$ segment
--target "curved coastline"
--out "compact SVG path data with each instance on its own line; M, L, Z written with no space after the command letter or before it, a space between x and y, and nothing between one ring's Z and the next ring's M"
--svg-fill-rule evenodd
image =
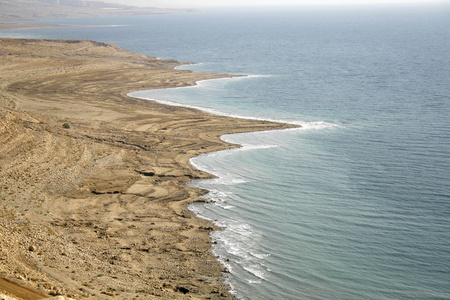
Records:
M219 221L216 216L223 216L220 214L215 215L215 210L212 206L227 210L235 208L232 204L228 203L228 198L218 187L211 183L202 184L203 180L195 181L189 186L208 190L208 194L204 196L206 203L192 203L187 207L199 217L204 219L212 223L220 229L210 233L213 240L211 251L218 260L230 273L225 276L225 281L231 288L231 293L238 297L240 296L239 283L235 282L237 276L241 280L242 273L238 273L241 267L245 269L245 272L250 272L254 278L250 279L245 275L246 280L251 283L259 282L264 279L264 275L259 266L261 265L260 257L255 257L251 250L245 249L239 249L245 253L249 250L250 256L255 260L253 266L237 266L231 263L233 256L226 249L230 240L230 234L241 226L246 226L245 222L237 224L224 220ZM210 180L226 185L244 183L245 179L233 176L229 173L224 174L214 168L212 169L201 163L203 156L207 162L209 156L222 155L226 155L235 151L248 151L279 147L278 145L262 144L248 144L244 142L246 138L234 138L236 135L271 134L279 130L276 129L265 131L251 132L228 134L223 135L219 138L226 143L238 145L238 148L220 150L201 154L190 159L191 165L195 168L214 175L216 178ZM128 94L130 96L165 104L197 109L214 114L233 118L263 121L281 122L300 126L287 129L280 129L281 131L304 130L318 130L328 128L340 127L340 125L323 121L299 121L295 122L291 121L265 119L224 113L210 108L206 108L190 104L183 104L181 99L178 103L170 101L171 93L166 96L158 93L153 95L150 89L147 95L147 91L140 91ZM244 75L242 77L205 80L198 82L193 86L175 88L177 89L196 88L202 89L203 88L214 90L218 87L213 83L213 85L201 84L206 81L229 80L246 80L248 77ZM158 99L170 99L168 101ZM177 99L178 92L174 97ZM190 97L195 97L196 93ZM236 245L231 248L234 250ZM203 207L205 205L210 208Z
M0 135L4 156L0 157L0 194L4 208L1 213L0 241L1 253L0 268L3 277L45 295L64 295L76 298L109 299L113 294L125 298L142 297L183 300L187 293L192 297L233 298L222 278L223 268L208 251L211 247L210 232L216 228L209 222L194 216L187 208L190 203L201 200L204 191L187 186L193 179L212 178L207 174L194 168L188 161L192 156L237 146L226 143L219 138L222 134L295 127L293 125L218 116L190 108L169 106L126 96L129 92L139 90L194 85L197 80L223 77L228 75L200 73L173 69L181 63L171 60L162 60L123 50L114 45L90 41L10 39L2 38L0 55L3 83L0 89ZM18 240L20 247L11 247Z
M178 89L201 88L203 87L203 83L216 81L237 80L241 80L250 78L265 77L270 77L273 75L251 75L239 74L237 75L227 75L223 77L198 80L193 84L184 86L161 88L146 90L139 90L128 93L127 96L150 101L154 101L160 104L193 109L219 116L222 116L230 118L266 122L286 124L291 126L288 128L282 128L281 130L315 129L320 129L336 127L340 127L341 125L324 121L299 121L267 118L261 117L255 117L237 114L223 112L213 108L196 105L185 104L180 102L159 99L151 96L145 95L146 93L150 93L155 90L173 90ZM268 131L272 131L275 129L271 129Z
M203 168L193 161L202 157L226 151L243 151L278 147L275 145L269 145L255 146L242 143L237 144L227 140L226 136L240 134L250 134L260 132L268 132L292 130L302 129L302 125L297 122L293 122L278 120L274 120L252 117L229 114L218 111L213 109L176 102L161 100L143 95L147 92L151 92L151 90L132 92L126 95L149 101L155 101L162 104L167 105L190 108L202 111L216 115L223 116L235 119L242 119L256 121L283 123L293 126L289 128L263 130L234 133L226 133L220 136L220 140L231 146L226 148L199 154L194 156L189 159L190 164L196 169L211 174L221 180L221 176L213 171ZM198 217L214 224L216 230L212 233L220 233L217 231L227 230L227 228L204 215L194 207L201 204L195 201L187 205L187 208ZM203 82L217 80L244 79L258 76L246 75L240 75L237 77L231 77L208 79L198 81L193 85L184 87L168 88L167 89L201 88ZM219 262L228 272L232 273L232 267L227 263L227 259L214 251L214 247L217 242L215 239L211 251ZM231 294L237 296L238 294L230 277L226 275L224 275L225 282L231 289ZM215 202L208 199L203 196L208 206L213 204L209 201ZM199 188L194 181L188 186L195 188ZM212 178L203 178L202 180L212 180ZM233 183L239 182L239 180L233 179ZM215 192L208 189L208 194Z

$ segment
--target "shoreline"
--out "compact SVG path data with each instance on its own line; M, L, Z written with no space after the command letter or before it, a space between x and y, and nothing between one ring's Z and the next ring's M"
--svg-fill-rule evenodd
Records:
M208 251L211 247L210 232L219 228L189 212L187 205L203 200L199 197L206 192L187 186L194 179L205 179L213 177L189 164L190 157L237 146L219 140L223 134L289 128L293 125L218 116L189 108L171 106L124 96L133 91L194 85L197 80L220 78L230 75L200 73L173 69L181 63L173 60L162 60L123 50L114 45L92 41L16 39L2 38L0 42L2 81L0 88L0 134L2 155L0 159L0 197L4 205L0 213L1 228L0 276L45 295L64 295L75 298L109 299L115 295L123 299L137 297L143 298L182 299L208 296L214 299L233 299L222 277L223 268Z
M236 119L241 119L257 121L287 124L294 126L290 129L300 128L303 127L302 122L297 122L286 120L276 120L268 118L263 118L247 116L237 115L232 114L219 111L212 108L186 104L164 100L156 99L144 96L140 96L138 95L152 90L141 90L128 93L127 96L148 101L153 101L159 103L163 105L193 109L208 113L215 115L220 116ZM199 88L201 83L204 82L216 80L223 80L244 79L253 77L256 75L231 75L220 78L216 78L200 80L195 82L195 84L187 86L175 87L161 88L157 90L173 89L194 88Z
M0 23L0 30L4 31L9 30L28 30L32 29L53 28L68 28L83 27L87 28L96 27L114 27L114 25L71 25L49 24L37 24L17 23Z

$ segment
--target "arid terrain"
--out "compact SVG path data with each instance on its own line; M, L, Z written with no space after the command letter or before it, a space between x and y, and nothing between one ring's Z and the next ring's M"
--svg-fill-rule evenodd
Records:
M44 19L49 19L97 17L125 15L146 15L176 13L184 13L194 11L190 9L172 9L151 7L145 8L141 8L130 6L109 3L98 1L68 0L2 0L0 3L0 30L4 30L26 28L41 27L47 25L37 25L34 23L26 23L29 21L38 21Z
M0 46L0 277L38 294L21 295L17 286L8 287L8 282L0 281L0 294L9 292L18 299L36 299L59 295L80 299L232 299L228 286L223 282L223 268L208 251L212 245L208 233L219 228L195 216L186 208L189 203L200 200L204 191L187 187L191 179L210 178L207 174L193 168L188 162L191 157L205 152L234 147L221 141L218 136L226 133L285 128L290 125L222 117L187 108L167 106L153 102L127 97L128 92L138 90L193 85L197 80L222 77L226 75L197 73L173 69L181 63L170 60L162 60L123 50L113 45L90 41L58 40L26 40L1 38Z

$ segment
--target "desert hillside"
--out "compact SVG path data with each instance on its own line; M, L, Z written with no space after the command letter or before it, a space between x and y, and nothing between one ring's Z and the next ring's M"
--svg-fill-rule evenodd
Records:
M2 0L0 3L0 23L5 23L25 21L35 20L49 18L68 18L91 17L122 15L143 15L185 12L190 10L165 9L155 8L140 8L97 1L69 0Z
M79 299L110 299L114 296L123 299L231 299L228 288L223 282L223 268L208 251L212 245L208 233L216 228L206 221L195 217L187 208L188 204L199 200L204 192L187 186L192 179L211 177L191 167L188 158L202 153L230 147L217 137L225 133L281 128L289 125L221 117L187 108L167 106L148 101L130 98L125 95L134 90L192 85L198 80L225 76L218 74L208 74L172 69L180 63L170 60L163 60L125 51L113 45L91 41L3 39L0 43L0 276L44 296L64 295Z

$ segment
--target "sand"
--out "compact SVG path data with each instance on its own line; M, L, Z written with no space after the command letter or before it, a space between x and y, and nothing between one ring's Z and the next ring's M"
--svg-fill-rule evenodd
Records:
M235 147L220 140L221 134L285 128L291 125L223 117L188 108L168 106L126 96L131 91L192 85L199 80L224 77L228 75L197 73L173 68L181 63L173 60L161 60L121 49L114 45L91 41L2 39L0 46L0 277L45 297L60 295L78 299L233 299L224 280L224 269L208 251L211 247L209 232L220 229L194 215L186 208L189 203L202 200L205 191L186 186L194 179L211 178L209 174L197 170L189 164L189 158L202 153ZM0 282L0 293L9 293L19 299L39 299L36 295L20 296L15 288L8 288Z

